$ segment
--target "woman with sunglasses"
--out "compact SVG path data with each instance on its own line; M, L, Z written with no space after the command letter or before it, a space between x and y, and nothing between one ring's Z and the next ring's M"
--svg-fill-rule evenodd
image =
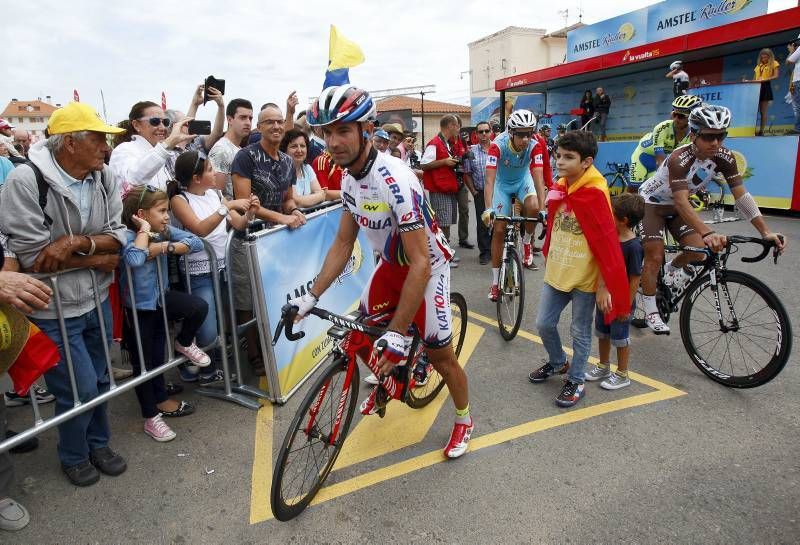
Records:
M127 193L131 188L148 184L166 192L168 182L171 178L166 168L167 162L176 148L181 147L195 138L195 135L184 134L182 130L192 118L188 117L173 125L160 106L152 102L144 101L135 104L129 114L127 127L131 140L120 144L113 150L109 164L115 175L121 179L123 187L123 194Z
M693 110L688 119L691 143L675 149L653 176L642 185L640 193L645 200L645 212L643 222L643 239L645 254L641 283L647 325L655 334L669 334L670 330L660 317L656 301L657 278L664 258L663 232L668 229L682 247L707 247L716 252L721 251L727 243L726 236L717 233L698 216L689 201L689 196L703 189L719 175L725 178L737 208L745 218L749 220L765 240L773 240L781 253L785 245L782 235L770 231L753 197L746 190L733 153L723 145L731 119L730 111L725 107L714 105L704 105ZM679 295L694 277L695 271L690 263L703 260L697 253L682 252L664 266L663 282L675 295Z

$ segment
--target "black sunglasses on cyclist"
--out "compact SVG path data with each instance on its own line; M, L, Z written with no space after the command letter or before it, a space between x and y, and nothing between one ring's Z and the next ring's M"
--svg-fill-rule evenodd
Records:
M525 131L515 131L512 135L521 138L532 138L533 132Z
M491 130L477 130L479 131L475 131L479 134L487 134L491 132Z
M152 127L158 127L160 123L166 128L170 126L171 122L170 118L150 117L148 118L139 118L140 121L146 120Z
M713 141L722 142L728 135L727 131L720 133L698 133L697 137L705 142L709 143Z
M149 184L144 186L139 197L137 206L137 210L141 208L145 194L148 193L154 193L160 191L160 189Z
M676 118L683 119L687 119L688 117L688 115L682 113L676 112L672 112L672 116Z

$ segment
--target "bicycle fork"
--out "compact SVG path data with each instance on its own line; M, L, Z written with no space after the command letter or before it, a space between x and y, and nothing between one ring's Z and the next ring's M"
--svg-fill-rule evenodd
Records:
M710 286L714 295L714 301L721 332L725 333L738 331L739 327L738 318L726 283L720 284L717 280L717 271L716 267L709 271ZM720 287L729 311L730 317L730 327L726 323L722 312L720 300Z
M307 436L324 441L329 445L333 445L338 437L340 427L356 363L352 362L353 363L348 365L337 408L336 416L330 434L327 438L319 432L315 425L318 414L322 403L330 387L330 380L326 381L319 393L315 402L312 406L309 412L309 421L304 431Z

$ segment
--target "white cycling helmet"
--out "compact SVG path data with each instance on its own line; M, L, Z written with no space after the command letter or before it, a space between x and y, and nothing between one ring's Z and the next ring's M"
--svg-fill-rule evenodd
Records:
M678 60L671 63L669 67L672 72L672 70L681 69L682 67L682 61Z
M729 109L723 106L706 104L692 110L689 116L689 125L692 131L696 133L704 129L724 130L729 127L731 120L731 113Z
M507 127L509 130L524 129L534 129L538 123L535 115L531 111L522 109L513 112L509 117L507 123Z

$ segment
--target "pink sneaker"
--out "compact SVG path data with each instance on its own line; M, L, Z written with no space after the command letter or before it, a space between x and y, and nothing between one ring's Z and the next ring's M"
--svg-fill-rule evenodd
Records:
M470 418L470 425L455 423L448 443L444 450L444 455L448 458L452 459L460 457L467 451L474 426L473 420Z
M190 346L186 347L181 346L176 340L174 344L175 350L186 357L190 362L198 367L204 368L209 366L211 362L210 357L204 352L193 342Z
M155 440L159 442L167 442L173 440L176 436L175 432L163 421L161 414L159 414L154 417L145 420L144 428L144 432L149 435Z

